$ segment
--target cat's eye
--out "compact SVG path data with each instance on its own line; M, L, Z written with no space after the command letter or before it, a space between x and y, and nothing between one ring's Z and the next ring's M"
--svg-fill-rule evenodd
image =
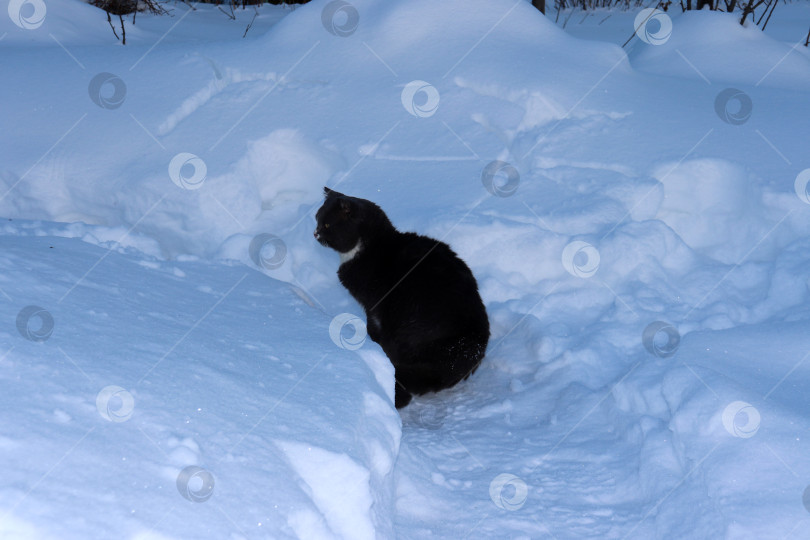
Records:
M324 223L324 228L328 229L330 226L327 222L325 225Z

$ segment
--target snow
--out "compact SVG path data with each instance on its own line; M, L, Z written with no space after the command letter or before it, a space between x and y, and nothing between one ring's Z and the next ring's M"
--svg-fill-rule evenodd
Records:
M5 475L0 487L0 537L13 539L350 538L803 538L810 535L808 442L810 238L807 147L809 55L798 43L810 7L805 1L779 5L765 33L721 13L656 14L658 45L635 38L622 50L640 10L561 13L558 26L522 1L314 2L294 9L271 6L255 11L236 9L234 22L213 7L171 3L172 17L141 14L118 46L103 13L78 0L47 1L44 19L0 17L0 119L0 246L0 379L0 453ZM366 335L361 311L335 278L340 258L314 241L312 231L324 184L379 203L396 226L446 240L473 268L491 319L492 337L486 359L475 375L452 390L418 398L399 414L393 407L393 367Z
M665 75L698 78L718 84L724 83L751 86L759 85L805 90L810 84L810 55L802 45L806 33L794 33L787 42L772 38L755 26L742 27L735 18L719 12L702 11L682 14L677 20L677 28L662 45L640 49L633 59L635 68L643 71ZM808 6L799 4L800 8L806 13Z
M363 518L367 530L391 531L392 472L399 442L399 420L391 405L393 386L390 369L382 372L387 388L380 387L370 367L333 343L326 330L331 318L306 304L289 286L245 267L192 261L160 261L131 249L112 251L70 238L19 235L14 221L4 227L3 291L21 303L50 299L51 334L40 342L24 340L13 326L3 333L3 341L12 345L3 358L3 378L14 390L3 394L6 481L3 490L4 510L16 519L1 526L4 537L20 526L30 526L32 538L64 538L68 527L76 537L138 536L154 529L171 538L215 536L241 538L251 530L291 536L301 512L324 516L337 535L345 532L347 519L358 527ZM339 507L322 509L325 482L342 471L341 482L351 480L354 491L341 494ZM210 492L188 480L189 502L179 497L181 472L194 465L213 478ZM39 318L30 316L25 328L41 332ZM205 512L193 507L209 499L217 511ZM312 461L300 447L321 458Z

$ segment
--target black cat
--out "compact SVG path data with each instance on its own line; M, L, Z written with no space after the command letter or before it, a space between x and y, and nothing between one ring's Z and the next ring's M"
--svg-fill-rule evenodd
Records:
M413 233L397 231L380 207L368 200L352 197L324 188L325 201L316 214L317 224L314 235L321 244L339 252L342 260L337 274L341 282L366 311L368 336L380 345L394 366L396 379L395 406L400 409L409 403L413 395L436 391L453 386L474 372L484 356L489 336L489 321L474 277L468 266L443 242Z

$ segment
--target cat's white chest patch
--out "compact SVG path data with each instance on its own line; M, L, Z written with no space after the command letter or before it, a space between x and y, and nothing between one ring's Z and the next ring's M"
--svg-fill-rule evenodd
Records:
M361 249L362 246L360 241L358 240L357 244L350 250L351 251L339 253L340 257L341 264L349 261L353 259Z

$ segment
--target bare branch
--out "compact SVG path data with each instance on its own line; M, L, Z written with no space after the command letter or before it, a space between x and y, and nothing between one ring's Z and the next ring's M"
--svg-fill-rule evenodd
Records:
M249 30L252 26L254 22L258 15L258 10L255 10L254 16L253 17L251 21L247 26L243 35L243 38L245 38Z

